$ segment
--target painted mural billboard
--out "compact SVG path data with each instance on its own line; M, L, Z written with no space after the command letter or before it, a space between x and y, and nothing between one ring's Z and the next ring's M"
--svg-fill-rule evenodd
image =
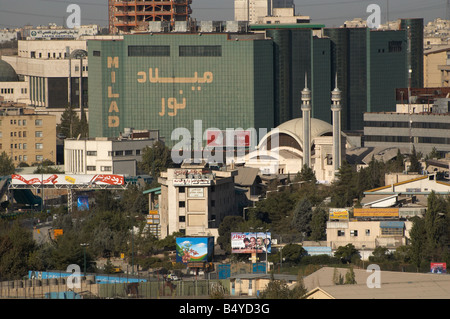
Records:
M271 233L267 232L236 232L231 234L231 243L232 253L267 253L271 253Z
M214 251L214 237L176 237L176 261L179 262L185 263L185 264L193 262L211 262L213 257Z
M50 185L54 186L65 185L113 185L125 185L124 175L103 174L81 175L47 174L23 174L25 175L11 174L11 185Z

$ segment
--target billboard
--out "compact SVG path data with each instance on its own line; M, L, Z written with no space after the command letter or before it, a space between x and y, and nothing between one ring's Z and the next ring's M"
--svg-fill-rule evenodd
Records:
M353 213L354 217L398 217L399 215L399 208L354 208L354 212Z
M344 219L347 220L349 219L349 215L348 210L344 209L336 209L330 208L329 211L329 219L332 220L340 220Z
M122 175L99 174L87 175L75 175L53 174L26 174L22 175L16 174L11 174L11 185L50 185L54 186L63 185L110 185L124 185L124 176Z
M184 263L201 262L211 262L212 260L214 249L214 237L176 237L176 261Z
M80 210L89 210L89 205L88 196L79 196L77 202L77 209Z
M436 273L440 274L447 273L446 270L446 263L444 262L442 263L430 263L430 269L431 273Z
M231 234L231 243L232 253L267 253L271 253L271 233L265 232L236 232Z

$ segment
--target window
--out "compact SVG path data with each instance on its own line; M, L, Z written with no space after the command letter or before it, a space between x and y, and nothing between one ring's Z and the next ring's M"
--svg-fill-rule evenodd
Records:
M136 150L136 155L140 155L141 154L141 150Z
M35 137L40 138L44 137L43 136L43 132L41 131L35 131Z
M125 154L126 156L129 155L133 155L133 151L131 150L125 150Z
M370 229L366 229L365 231L365 235L368 236L370 236Z
M86 151L86 155L89 156L97 156L97 151Z
M112 170L111 166L101 166L101 171L104 171L102 172L107 171L111 171Z
M39 162L43 161L43 155L36 155L36 157L35 157L37 162Z
M43 144L41 143L36 143L35 146L36 149L43 149Z
M101 51L93 51L93 56L99 57L100 55L101 57Z
M337 236L340 237L345 236L345 231L341 230L338 230L337 232Z
M27 149L27 143L23 143L23 149Z
M96 170L96 166L87 166L86 170L87 168L87 171L95 171Z
M25 131L23 131L22 134L23 137L27 137L27 132Z
M185 222L185 216L179 216L179 222Z
M358 235L358 231L356 230L351 230L350 232L350 236L355 237L359 236Z
M154 45L135 45L137 46L131 45L133 46L128 46L128 56L133 57L159 57L170 56L170 46L164 45L166 46L160 45L162 46Z
M184 57L221 57L222 55L222 47L220 46L214 45L211 45L207 46L180 46L179 49L179 56Z
M27 120L23 120L23 126L26 126L27 122ZM26 94L26 90L25 88L25 92Z
M27 155L24 155L23 157L23 161L25 161L26 163L27 159Z
M124 154L124 152L122 151L115 151L115 156L123 156Z
M215 207L215 200L211 200L211 207Z
M381 235L392 236L403 236L403 228L381 228Z
M394 52L394 53L398 52L402 52L402 41L389 41L389 52Z
M185 206L185 201L179 201L179 206L180 208L184 208Z
M179 187L179 193L185 193L185 188L186 187L183 186Z
M43 122L42 123L42 119L36 119L35 122L35 126L42 126Z

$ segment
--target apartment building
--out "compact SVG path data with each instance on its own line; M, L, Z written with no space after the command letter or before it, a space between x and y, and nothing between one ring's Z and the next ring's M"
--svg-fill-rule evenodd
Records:
M11 158L16 166L22 162L32 165L34 163L39 163L46 159L56 163L56 117L52 115L47 115L35 114L33 110L12 107L8 108L0 108L0 152L6 152Z

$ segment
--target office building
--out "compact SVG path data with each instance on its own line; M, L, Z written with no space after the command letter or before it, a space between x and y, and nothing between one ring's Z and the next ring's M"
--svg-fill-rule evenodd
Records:
M268 17L273 16L273 12L275 8L294 8L294 0L234 0L234 21L247 21L251 24L262 23L264 17Z
M185 128L191 135L186 142L190 144L190 137L194 137L194 122L201 119L200 139L208 128L223 130L230 128L265 128L269 130L274 127L273 112L273 52L272 41L265 38L263 34L219 33L151 33L135 35L125 35L119 40L89 40L90 79L89 84L89 137L116 137L128 126L139 130L158 129L166 144L171 147L182 141L179 135L171 136L176 128Z

